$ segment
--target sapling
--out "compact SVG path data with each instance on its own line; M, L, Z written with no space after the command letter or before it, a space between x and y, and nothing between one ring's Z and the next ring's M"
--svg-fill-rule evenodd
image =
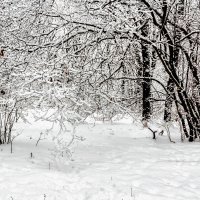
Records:
M17 137L22 134L22 133L23 132L19 133L16 135L12 136L10 141L11 147L11 155L13 152L13 142L15 139Z
M39 137L36 143L36 147L40 141L46 139L43 132L41 132ZM43 137L42 138L42 136L43 136Z

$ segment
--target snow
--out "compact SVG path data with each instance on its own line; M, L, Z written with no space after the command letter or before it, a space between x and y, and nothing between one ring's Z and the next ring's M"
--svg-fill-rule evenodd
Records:
M53 142L47 138L40 141L36 147L36 143L40 133L50 126L47 122L42 121L32 122L32 124L25 124L21 122L16 128L16 132L23 132L13 142L13 154L10 153L10 145L0 145L0 200L172 200L184 200L188 199L199 200L200 178L200 156L199 143L181 143L179 138L178 129L173 126L171 130L173 138L177 143L170 143L166 136L158 136L157 140L151 140L151 133L140 125L127 122L127 120L111 123L90 123L80 125L77 129L77 134L85 138L83 141L76 142L72 149L73 153L71 161L65 157L57 156Z

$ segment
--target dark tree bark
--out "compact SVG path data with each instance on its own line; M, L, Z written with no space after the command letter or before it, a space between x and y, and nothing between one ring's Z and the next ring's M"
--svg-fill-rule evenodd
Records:
M150 119L151 113L151 105L150 101L151 93L151 78L150 80L151 74L151 63L150 58L151 60L150 53L150 45L146 43L142 42L141 49L142 47L142 73L144 78L142 82L142 114L143 120L147 120ZM145 37L148 37L149 33L149 23L146 23L143 27L141 31L141 35Z

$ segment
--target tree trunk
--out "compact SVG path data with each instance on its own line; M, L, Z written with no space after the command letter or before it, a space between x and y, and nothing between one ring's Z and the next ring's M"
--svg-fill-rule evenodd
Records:
M143 42L141 48L142 46L142 69L144 80L143 78L142 85L142 114L143 120L146 120L150 119L151 113L151 105L150 101L151 93L151 81L150 76L151 78L151 72L150 49L150 45L146 43ZM147 22L143 27L141 33L142 36L147 37L148 37L149 33L149 25Z
M176 42L179 41L181 38L181 33L175 26L173 36L174 42L173 40L174 45L173 46L169 46L169 63L175 71L177 71L178 66L179 52L180 51L179 44ZM165 103L164 117L164 121L168 122L171 121L171 112L174 99L173 100L174 94L174 92L175 84L170 76L167 84L167 88L168 92ZM184 14L184 10L183 8L179 6L185 4L183 2L179 2L177 5L176 11L174 17L174 23L177 23L178 21L177 17L181 14L181 15ZM164 0L163 3L163 25L165 25L167 9L167 4L166 0Z

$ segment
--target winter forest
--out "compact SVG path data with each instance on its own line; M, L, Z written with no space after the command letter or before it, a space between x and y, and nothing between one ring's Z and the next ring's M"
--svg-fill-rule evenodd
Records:
M189 199L198 200L200 187L199 172L200 160L199 155L200 125L200 0L1 0L0 5L0 164L0 200L170 200L184 200Z

